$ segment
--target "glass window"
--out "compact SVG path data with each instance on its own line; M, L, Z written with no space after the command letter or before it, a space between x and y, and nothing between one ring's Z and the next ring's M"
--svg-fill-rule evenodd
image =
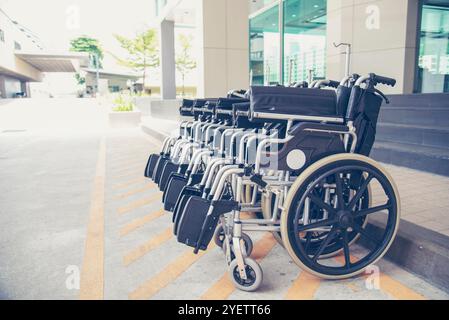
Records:
M256 5L266 5L254 12L250 18L250 65L252 85L271 85L281 83L285 84L308 80L309 70L313 71L314 79L324 79L326 75L326 48L327 0L304 0L264 1L255 1ZM281 25L278 16L281 2L283 6L283 20ZM281 57L281 39L283 44L283 53ZM284 26L282 35L280 31L280 25ZM280 75L282 65L283 80Z
M250 69L253 85L267 85L280 83L279 71L280 67L280 56L279 9L279 5L271 6L261 11L255 16L250 18Z
M283 59L284 73L284 84L308 80L309 70L313 70L314 79L324 79L326 76L326 29L327 19L326 12L327 0L285 0L284 5L284 55Z
M250 14L253 14L260 10L262 10L268 7L274 3L279 3L279 0L250 0L249 2L250 10Z
M425 1L422 10L422 15L419 52L418 71L418 92L425 93L434 93L449 92L449 1Z

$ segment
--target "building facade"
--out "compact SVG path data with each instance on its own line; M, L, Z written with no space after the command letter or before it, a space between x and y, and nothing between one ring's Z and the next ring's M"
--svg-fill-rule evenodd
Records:
M13 54L20 51L41 50L39 41L31 32L27 32L27 30L12 19L0 8L0 98L11 98L19 92L27 92L27 87L26 83L29 81L40 81L42 78L41 72Z
M346 43L350 45L350 62L349 71L364 74L371 72L388 75L398 80L397 87L385 89L387 93L409 94L414 93L440 93L449 91L449 0L251 0L247 1L237 0L154 0L157 23L161 32L162 89L163 97L173 96L174 68L172 28L177 24L189 24L195 28L199 39L198 76L198 96L211 96L222 95L232 88L246 88L250 83L254 85L285 84L293 82L310 80L311 75L314 79L341 79L347 71Z
M77 72L80 67L87 67L89 62L88 54L80 53L64 53L50 52L44 49L38 37L30 30L13 19L0 7L0 98L30 97L30 91L29 82L42 82L45 72Z

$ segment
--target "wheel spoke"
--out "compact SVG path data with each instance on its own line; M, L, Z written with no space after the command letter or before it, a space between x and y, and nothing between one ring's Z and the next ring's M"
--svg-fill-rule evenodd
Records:
M349 210L353 210L353 209L358 202L361 198L365 192L369 184L373 178L373 175L370 174L360 187L355 196L353 197L348 206Z
M384 205L366 209L362 210L356 212L354 218L358 218L363 217L370 214L389 209L393 206L388 202L388 203Z
M322 199L318 197L311 193L309 197L311 201L322 209L327 211L329 213L335 213L335 209L331 206L323 201Z
M310 246L310 245L312 238L312 232L307 232L306 238L305 251L307 252Z
M343 191L342 180L340 176L340 173L336 173L335 176L336 187L337 201L338 208L342 210L345 208L345 204L343 196Z
M315 263L316 262L325 249L334 238L337 232L337 228L335 227L333 227L325 239L321 244L317 251L312 259Z
M309 230L326 226L328 226L337 222L337 220L333 219L334 220L326 219L328 220L324 220L313 223L307 224L308 225L299 226L297 232L309 231Z
M344 231L342 239L342 243L343 247L345 262L345 268L348 269L349 269L351 265L350 256L350 251L348 237L347 231Z
M356 224L353 225L354 230L361 234L364 237L369 240L374 244L377 246L378 244L378 240L376 239L371 235L364 229Z

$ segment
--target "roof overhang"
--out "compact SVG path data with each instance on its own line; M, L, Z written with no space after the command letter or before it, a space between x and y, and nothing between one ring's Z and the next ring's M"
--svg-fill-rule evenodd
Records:
M175 22L176 26L183 27L196 27L196 16L198 9L198 4L196 0L173 0L168 2L159 15L155 18L154 24L156 27L159 26L162 21L166 20Z
M101 69L98 71L100 78L103 77L111 77L124 78L138 80L141 76L142 75L128 73L118 72ZM96 75L97 71L96 69L87 68L83 68L82 70L89 74Z
M87 67L89 64L89 54L85 53L74 53L60 54L41 52L34 53L20 52L16 52L15 55L26 62L42 72L77 72L82 67Z

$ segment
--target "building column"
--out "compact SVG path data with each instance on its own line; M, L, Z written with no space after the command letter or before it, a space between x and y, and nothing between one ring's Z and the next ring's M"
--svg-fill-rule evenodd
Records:
M25 81L21 81L21 91L25 93L27 98L31 98L31 93L29 85L29 83Z
M235 0L197 0L197 22L196 27L199 46L198 71L199 78L197 95L200 97L215 97L224 96L229 90L236 89L247 89L249 85L249 25L248 21L249 11L249 6L247 1Z
M397 80L396 88L385 87L381 89L386 93L413 93L416 64L416 55L419 0L401 0L391 1L385 0L356 2L351 2L344 0L327 0L327 78L338 80L344 76L345 66L344 48L334 48L333 43L348 43L352 44L351 67L351 73L357 73L363 75L373 72L385 76L391 77Z
M0 76L0 98L6 99L7 98L6 93L5 81L5 77L1 75Z
M176 99L176 77L175 54L175 35L174 30L175 26L174 21L165 20L161 22L160 29L160 57L161 79L161 99Z

